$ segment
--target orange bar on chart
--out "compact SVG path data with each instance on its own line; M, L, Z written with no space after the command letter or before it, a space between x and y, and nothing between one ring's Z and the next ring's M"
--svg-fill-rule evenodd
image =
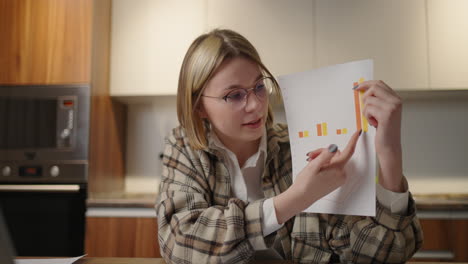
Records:
M355 112L356 118L356 127L357 131L358 131L362 129L361 124L361 116L359 92L355 90L354 93Z
M321 124L317 124L317 136L322 136L322 129Z
M336 132L339 136L341 133L341 129L337 129Z
M301 132L303 131L299 132L299 138L302 138L303 136L303 132Z
M327 124L328 123L322 123L322 132L323 136L327 136L328 135Z
M363 115L362 116L362 122L363 130L364 132L368 132L368 122L367 118ZM364 93L364 91L360 91L360 97L361 99ZM361 107L362 109L362 99L360 103Z

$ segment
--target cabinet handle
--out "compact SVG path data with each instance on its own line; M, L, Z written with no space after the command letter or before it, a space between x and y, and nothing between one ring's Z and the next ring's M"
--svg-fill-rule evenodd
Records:
M79 192L80 188L80 185L70 185L72 184L64 185L42 185L39 184L35 185L0 185L0 192L12 191L25 192Z
M451 260L455 258L455 254L451 251L445 250L420 250L414 254L413 258L422 259L436 259Z

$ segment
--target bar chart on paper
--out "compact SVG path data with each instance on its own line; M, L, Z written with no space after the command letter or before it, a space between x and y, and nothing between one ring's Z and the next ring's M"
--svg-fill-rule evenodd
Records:
M362 113L363 109L362 97L364 92L351 89L366 80L372 79L373 64L371 60L365 60L331 66L310 71L283 76L278 78L282 92L290 137L292 161L293 165L293 181L298 173L307 165L306 153L319 148L324 148L331 144L336 144L340 149L344 149L354 132L362 129L363 132L359 140L352 158L345 167L347 180L345 184L316 202L305 211L310 212L375 216L375 150L374 145L375 129L369 129L368 121Z
M353 90L354 105L355 113L356 127L356 131L363 130L363 132L368 132L368 122L366 118L362 113L361 109L363 108L362 103L362 97L365 91L359 91ZM328 122L322 122L315 125L316 136L329 136L328 129ZM336 135L348 135L348 128L336 128ZM303 131L299 131L298 134L299 138L305 138L309 137L309 130L305 130ZM364 81L364 78L360 78L358 82L353 82L353 88L357 86Z

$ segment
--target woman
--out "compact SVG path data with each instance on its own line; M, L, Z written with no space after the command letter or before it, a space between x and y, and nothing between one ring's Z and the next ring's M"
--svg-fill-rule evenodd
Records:
M179 125L167 139L164 153L162 180L157 204L158 232L161 254L168 263L198 262L245 263L255 257L291 259L300 262L406 262L422 244L422 234L415 212L415 206L402 173L402 159L400 137L401 101L393 90L380 81L368 81L361 84L357 89L366 91L363 98L365 115L376 129L375 145L381 168L377 194L377 217L368 217L302 213L310 205L343 184L346 178L343 168L352 155L361 131L356 131L343 151L338 151L336 145L312 151L305 157L309 162L292 183L292 164L287 126L273 123L273 117L269 102L269 93L272 88L279 94L279 87L269 70L263 65L255 48L242 36L230 30L215 30L197 38L190 47L184 59L179 78L177 101Z

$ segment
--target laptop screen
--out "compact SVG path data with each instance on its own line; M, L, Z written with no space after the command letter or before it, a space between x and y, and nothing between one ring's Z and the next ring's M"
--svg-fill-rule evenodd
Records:
M2 209L0 206L0 263L5 264L14 264L14 260L13 259L15 254L14 252L13 245L10 238L3 215Z

